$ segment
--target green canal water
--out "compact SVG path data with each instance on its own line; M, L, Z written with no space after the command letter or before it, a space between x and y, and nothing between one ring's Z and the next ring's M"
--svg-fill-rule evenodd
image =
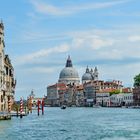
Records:
M37 110L22 119L14 117L12 120L0 121L0 140L140 140L140 109L132 109L110 108L67 108L64 110L58 108L48 107L50 108L45 108L45 112L44 116L37 116Z

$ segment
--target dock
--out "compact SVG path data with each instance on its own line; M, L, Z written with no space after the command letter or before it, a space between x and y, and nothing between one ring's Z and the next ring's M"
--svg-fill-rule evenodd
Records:
M10 115L13 117L17 117L20 116L20 112L12 111L11 111ZM22 112L22 116L27 116L28 114L26 112Z
M0 112L0 120L11 120L11 115L7 112Z

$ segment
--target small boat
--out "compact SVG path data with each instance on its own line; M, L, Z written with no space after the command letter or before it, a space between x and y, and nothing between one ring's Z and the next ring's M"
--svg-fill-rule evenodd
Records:
M101 108L101 106L97 104L93 105L93 108Z
M62 104L61 109L66 109L66 107L67 106L63 105Z
M132 106L133 109L140 109L140 106L136 105L138 106Z

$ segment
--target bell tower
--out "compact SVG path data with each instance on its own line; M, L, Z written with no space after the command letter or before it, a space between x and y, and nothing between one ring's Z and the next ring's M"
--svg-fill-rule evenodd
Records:
M98 80L98 73L99 75L97 67L95 67L94 72L94 80Z

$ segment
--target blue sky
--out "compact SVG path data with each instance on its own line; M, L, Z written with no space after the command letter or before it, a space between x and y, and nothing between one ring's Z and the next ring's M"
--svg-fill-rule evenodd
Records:
M9 55L14 66L15 70L15 75L17 79L16 95L16 99L19 99L21 95L25 98L29 95L32 89L34 89L36 96L42 96L46 94L46 86L57 82L61 70L64 66L68 55L71 55L74 67L78 70L80 78L84 72L87 65L93 69L97 65L99 72L99 78L102 80L114 79L123 81L124 86L133 86L133 77L140 72L140 8L139 10L140 0L60 0L12 0L14 1L5 0L1 2L0 13L0 17L3 21L5 26L5 42L6 46L5 50Z

